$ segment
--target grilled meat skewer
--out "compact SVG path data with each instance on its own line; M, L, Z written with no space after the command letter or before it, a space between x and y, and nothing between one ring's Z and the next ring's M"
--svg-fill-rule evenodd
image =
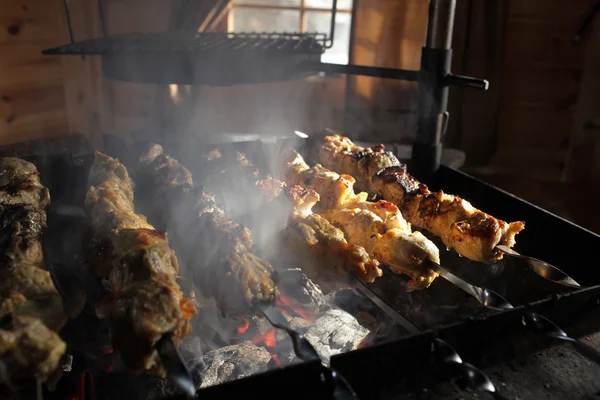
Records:
M190 319L196 310L190 300L184 297L176 280L178 264L174 251L169 247L166 233L155 230L142 215L136 214L133 203L134 187L126 169L119 161L97 151L89 176L89 188L85 202L86 210L90 217L93 234L93 239L90 248L90 259L99 277L103 278L111 291L97 307L98 316L110 319L114 337L114 346L128 366L134 369L151 372L164 377L166 373L156 349L157 342L165 335L171 334L176 343L191 331Z
M411 227L404 219L396 206L388 201L368 202L366 193L354 194L354 179L350 176L341 176L334 172L330 171L318 164L311 168L304 161L301 155L294 150L290 150L283 171L284 180L290 184L299 184L315 190L321 196L320 213L331 223L344 231L349 242L363 247L376 258L385 263L394 272L408 275L413 279L410 284L415 289L427 288L438 275L424 264L427 259L439 263L439 249L419 232L412 232Z
M447 247L455 249L458 253L475 261L492 262L500 260L504 253L495 247L501 245L512 247L515 243L515 235L525 228L524 222L515 222L507 223L477 209L460 197L439 192L431 192L426 185L419 182L407 173L406 169L391 152L386 152L383 145L366 148L355 145L349 138L338 135L326 136L319 150L319 160L324 166L340 173L352 175L357 181L356 189L368 191L396 204L400 209L404 217L414 226L426 229L439 237Z
M139 157L138 181L145 190L144 196L149 214L154 216L167 215L164 219L165 228L172 234L174 244L199 285L202 292L213 294L221 311L235 318L260 311L256 306L274 301L276 288L272 278L273 268L270 264L253 253L253 245L251 232L230 218L218 204L213 196L202 188L194 188L191 173L175 159L166 154L160 145L153 144Z
M66 344L57 333L47 327L40 318L23 313L16 312L3 315L0 325L0 387L4 385L13 390L18 390L21 384L27 382L33 378L44 383L60 374L60 360L66 349Z
M364 247L348 243L342 230L336 227L321 215L312 212L312 207L319 202L319 194L313 190L308 190L297 184L296 186L286 189L287 196L294 204L294 209L286 230L286 241L288 245L301 261L303 269L309 278L313 277L319 281L328 280L328 274L337 274L330 279L335 281L339 273L350 273L364 283L370 283L382 275L382 271L379 267L379 262L371 257ZM325 264L329 268L322 268Z
M50 202L49 190L40 183L38 171L32 163L18 158L10 157L4 157L0 159L0 203L4 205L31 205L44 210L49 206Z
M62 299L53 283L50 272L43 268L43 255L41 241L42 232L46 225L46 209L50 203L49 191L40 183L37 170L33 164L17 158L0 158L0 384L15 389L33 377L43 382L58 377L60 373L59 362L66 349L66 345L55 332L61 329L67 319L63 307Z
M313 212L312 208L319 202L319 194L312 190L308 190L298 185L288 186L283 182L266 175L262 175L257 167L250 162L243 153L238 152L233 159L225 159L216 148L205 157L204 170L218 171L207 184L214 185L216 191L222 190L224 181L231 196L243 198L257 207L253 215L260 214L258 228L265 228L264 219L269 218L266 229L271 231L273 226L278 227L285 231L285 245L291 249L305 273L322 284L337 286L341 275L351 274L366 283L372 282L383 274L378 261L370 256L363 247L348 243L342 231L334 226L322 216ZM277 231L267 235L271 242L267 244L273 248L273 237L279 236Z

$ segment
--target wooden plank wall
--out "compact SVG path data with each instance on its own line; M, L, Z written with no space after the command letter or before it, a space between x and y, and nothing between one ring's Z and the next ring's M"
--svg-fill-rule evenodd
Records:
M0 0L0 145L45 137L50 137L68 132L68 120L65 103L65 89L63 83L63 72L60 57L41 56L41 50L66 42L67 38L63 25L62 0L46 0L42 1L28 0Z
M50 137L72 132L86 134L97 146L101 146L101 133L111 133L127 138L141 135L156 139L168 135L180 140L205 133L226 132L247 132L288 133L293 129L311 131L327 128L342 129L345 83L343 77L313 78L293 82L227 87L169 87L113 81L102 77L98 57L60 57L42 56L40 50L68 43L68 34L61 0L0 0L0 144ZM164 31L168 29L173 6L184 2L180 0L105 0L104 5L109 34L132 32ZM76 41L101 35L95 0L70 0ZM176 91L178 95L174 99L169 96Z
M97 145L103 131L124 136L171 137L176 140L218 132L248 132L287 133L293 129L311 131L325 128L344 129L346 133L363 139L410 142L415 130L416 84L363 77L317 77L293 82L229 87L164 87L111 81L102 78L98 60L41 56L40 50L68 42L61 0L0 0L0 71L0 144L77 132L88 135ZM454 39L454 71L491 79L493 94L453 89L450 104L451 118L447 144L465 149L468 160L484 163L491 161L493 168L555 180L563 177L569 148L573 148L571 133L584 72L584 61L590 49L590 43L574 44L570 40L582 16L596 0L570 0L567 8L562 0L485 0L460 0L457 12L457 26ZM351 63L418 70L427 19L428 0L356 0ZM104 0L110 33L165 30L169 25L171 7L182 0ZM95 37L100 34L94 1L71 0L76 39ZM500 15L491 3L506 5L506 19Z
M564 0L511 0L509 11L503 70L501 99L499 112L497 154L492 164L504 170L527 174L541 179L560 180L564 172L574 114L578 100L587 48L586 44L573 44L572 38L583 16L596 0L570 0L567 6Z
M416 70L420 67L421 48L425 42L428 10L428 1L420 0L354 0L355 17L352 41L353 45L350 62L354 64ZM382 140L389 141L408 142L412 140L416 125L415 117L417 88L417 83L365 77L353 76L348 79L348 115L345 122L345 130L349 135L366 140L377 141Z
M492 83L491 89L486 92L471 89L451 88L449 103L450 121L445 140L445 146L464 149L467 153L467 162L486 163L495 151L496 122L501 84L500 79L507 4L507 0L460 0L457 5L454 37L452 72L489 79ZM353 34L353 50L350 61L356 64L415 70L420 68L421 50L425 42L429 0L355 0L356 16ZM417 83L364 77L350 77L348 85L348 115L345 130L350 134L370 141L393 141L409 143L413 141L416 130Z

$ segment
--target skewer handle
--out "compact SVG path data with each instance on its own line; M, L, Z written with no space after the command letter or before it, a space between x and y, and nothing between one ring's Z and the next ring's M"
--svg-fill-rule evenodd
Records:
M480 391L490 393L495 399L502 400L506 398L498 393L495 387L487 375L477 367L471 364L463 362L459 354L446 342L437 337L432 344L432 351L440 362L449 369L450 373L458 379L459 386L467 387L475 391Z
M179 389L181 389L185 396L190 399L194 398L196 394L196 388L190 372L183 360L173 341L171 334L166 334L156 343L156 348L167 371L168 376Z
M547 280L566 286L576 288L581 288L581 285L560 269L544 261L531 257L523 255L506 246L499 245L495 247L504 253L505 256L511 257L525 261L528 267L538 275Z
M319 360L324 370L326 382L332 389L334 400L357 400L358 396L354 391L347 380L329 365L319 354L309 341L302 335L291 328L285 318L277 308L272 305L267 307L262 307L261 310L266 319L276 328L285 330L292 340L295 352L297 357L305 361L312 361Z

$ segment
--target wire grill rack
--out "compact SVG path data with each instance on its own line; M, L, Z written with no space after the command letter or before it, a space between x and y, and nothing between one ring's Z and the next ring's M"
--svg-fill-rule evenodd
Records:
M272 32L246 33L226 33L205 32L192 35L179 33L159 33L129 34L110 36L76 42L45 50L42 54L55 55L110 55L144 53L162 53L185 52L201 53L208 52L241 52L245 51L260 52L271 54L321 54L325 51L328 39L326 34L312 33L276 33Z

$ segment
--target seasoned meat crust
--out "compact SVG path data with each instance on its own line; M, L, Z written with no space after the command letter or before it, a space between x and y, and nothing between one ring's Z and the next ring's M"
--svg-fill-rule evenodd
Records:
M165 153L161 145L153 144L140 154L137 170L137 183L144 188L144 199L148 212L153 218L160 219L170 234L174 245L195 279L202 293L214 297L220 310L235 318L242 317L259 312L257 305L273 302L276 294L276 286L272 278L273 268L269 263L252 253L253 242L250 230L230 218L211 194L202 187L194 187L192 175L180 162Z
M66 321L62 300L53 282L49 271L44 268L41 238L46 225L46 209L50 203L49 191L40 183L37 169L32 163L16 158L0 158L0 365L3 373L0 377L0 385L16 390L22 384L31 383L32 377L42 382L59 375L60 359L67 347L56 332L61 329Z
M438 275L423 263L428 259L439 263L439 249L419 232L412 232L410 224L405 221L398 208L388 201L368 202L366 193L354 194L354 178L348 175L340 175L318 164L312 167L307 165L301 155L290 149L282 174L286 182L290 185L300 184L319 193L321 200L317 205L322 216L336 227L342 230L349 243L363 247L370 255L384 263L396 273L407 274L412 278L411 284L414 289L427 288Z
M494 262L502 258L503 252L496 250L496 245L515 246L515 237L525 226L524 222L515 222L507 223L477 209L460 197L442 192L431 192L427 186L419 182L407 172L406 166L402 165L392 153L386 152L383 145L366 148L355 145L349 138L338 135L333 135L325 138L323 145L319 148L319 159L322 164L335 171L352 175L357 179L357 188L379 196L397 205L408 222L417 227L424 228L439 237L447 247L455 249L458 253L475 261Z
M169 245L166 233L155 230L142 215L136 213L133 202L134 196L134 186L125 167L119 161L97 151L89 176L90 187L85 200L86 209L91 221L93 236L90 246L90 261L99 276L104 278L110 292L97 307L98 316L110 319L114 338L114 347L121 355L126 364L132 368L165 376L165 371L155 347L161 337L169 333L176 342L189 333L191 329L190 319L196 310L189 299L185 298L177 282L178 263L174 252Z

